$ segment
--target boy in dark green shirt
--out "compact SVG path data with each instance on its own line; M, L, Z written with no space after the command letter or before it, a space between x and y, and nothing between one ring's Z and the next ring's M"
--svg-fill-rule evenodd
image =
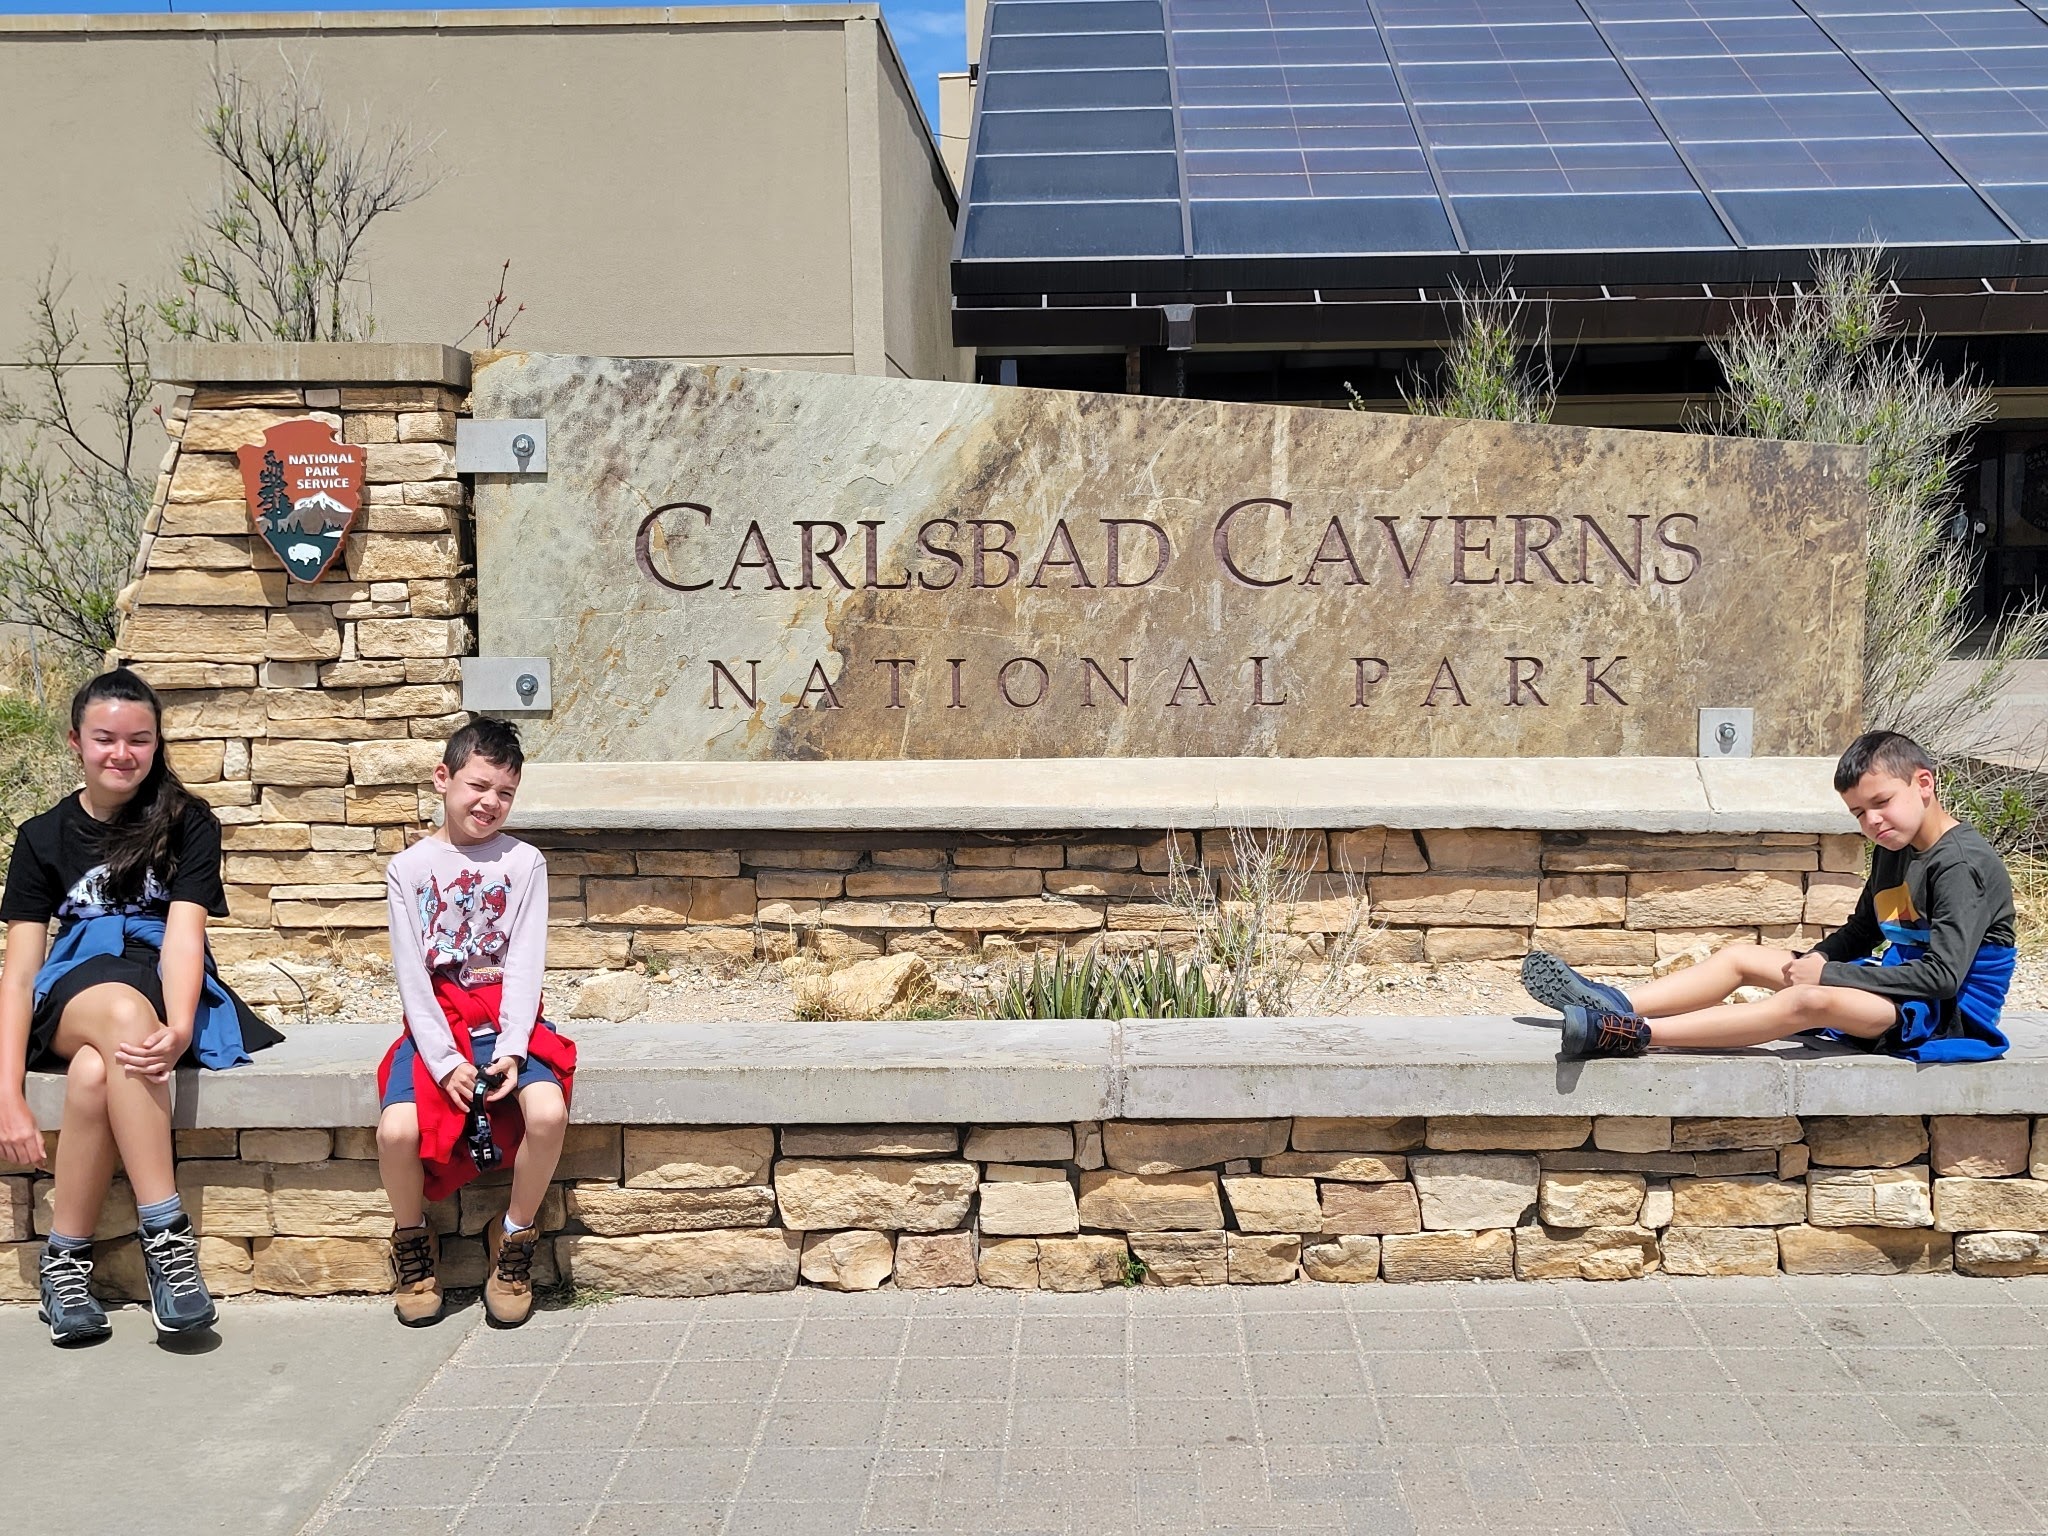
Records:
M1870 874L1849 921L1805 954L1753 944L1733 944L1695 966L1628 991L1589 980L1552 955L1533 951L1523 963L1523 982L1534 998L1564 1013L1565 1057L1638 1056L1650 1046L1727 1047L1754 1045L1813 1030L1864 1048L1923 1061L1986 1060L2002 1055L2009 1045L1998 1025L2015 966L2015 915L2009 876L1998 855L1973 828L1956 821L1938 802L1933 761L1917 743L1898 733L1878 731L1857 738L1838 763L1833 784L1875 847ZM1740 986L1770 987L1775 995L1756 1004L1730 1004L1725 999Z

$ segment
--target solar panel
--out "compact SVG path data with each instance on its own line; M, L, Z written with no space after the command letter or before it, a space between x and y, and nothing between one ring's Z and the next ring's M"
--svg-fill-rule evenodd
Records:
M1863 243L1947 247L2048 240L2048 0L994 0L988 13L958 249L961 263L1544 253L1703 252Z
M1909 9L1893 0L1884 6L1854 0L1807 0L1809 11L1834 41L1900 108L1955 169L1979 189L2007 220L2031 238L2048 238L2048 29L2030 9L1983 0L1932 9Z
M1192 254L1310 254L1351 251L1454 251L1458 250L1367 0L1296 0L1283 19L1271 8L1191 0L1167 8L1167 28L1182 119L1183 157Z
M1460 0L1450 5L1417 5L1408 0L1379 4L1389 48L1468 249L1486 251L1663 248L1677 235L1686 244L1730 245L1709 203L1577 0Z
M1747 245L1804 246L1859 242L1938 243L2011 239L2011 233L1955 170L1795 0L1741 0L1737 17L1702 16L1696 28L1673 28L1670 14L1644 21L1639 0L1586 0L1586 6L1708 191Z

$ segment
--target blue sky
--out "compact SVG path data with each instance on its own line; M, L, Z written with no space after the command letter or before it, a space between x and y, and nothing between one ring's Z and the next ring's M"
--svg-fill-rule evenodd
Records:
M964 5L958 0L882 0L883 13L935 132L938 121L936 76L941 72L965 69ZM17 14L155 12L173 9L182 13L247 11L286 12L296 10L523 9L522 0L495 0L467 7L459 0L438 0L432 4L409 5L406 0L321 0L318 4L295 6L285 0L135 0L0 0L0 12ZM547 4L553 0L528 0L532 5Z

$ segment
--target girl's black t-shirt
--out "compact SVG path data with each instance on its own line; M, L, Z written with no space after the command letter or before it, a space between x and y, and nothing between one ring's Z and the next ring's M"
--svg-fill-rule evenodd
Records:
M195 902L216 918L228 913L221 876L222 836L219 823L205 803L193 798L169 842L171 873L167 883L149 875L141 899L119 903L108 902L104 887L106 867L100 850L106 826L85 811L76 792L19 827L0 905L0 922L60 922L60 933L79 921L107 914L165 917L172 901Z

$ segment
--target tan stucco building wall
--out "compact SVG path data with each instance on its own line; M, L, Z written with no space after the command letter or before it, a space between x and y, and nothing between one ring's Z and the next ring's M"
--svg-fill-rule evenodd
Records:
M376 131L400 122L431 141L443 179L427 198L378 222L369 245L370 302L380 339L455 342L479 315L509 257L511 298L526 305L510 341L526 348L932 378L966 378L969 355L950 346L947 271L955 203L950 182L877 5L847 4L629 10L206 16L0 17L0 246L0 370L20 364L34 279L52 259L73 277L72 300L91 314L118 281L144 290L172 277L176 236L216 191L217 171L196 130L216 55L258 80L309 65L332 110Z

